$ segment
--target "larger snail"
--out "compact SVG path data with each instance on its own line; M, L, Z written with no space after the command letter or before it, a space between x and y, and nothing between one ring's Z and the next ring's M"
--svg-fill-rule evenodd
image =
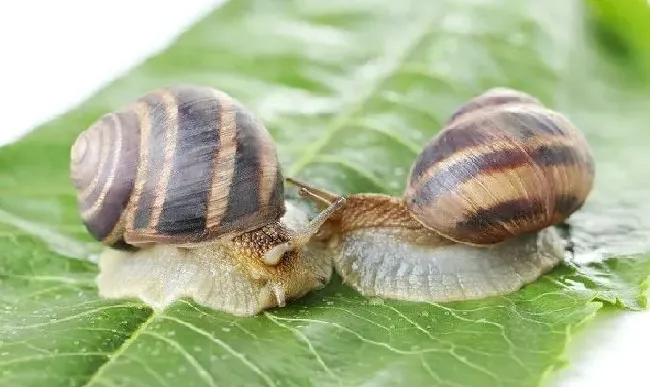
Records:
M544 106L539 100L523 92L506 88L494 88L468 101L454 112L441 131L428 142L414 162L402 197L364 193L347 196L345 206L324 224L321 239L329 243L334 255L335 268L345 282L365 295L416 301L441 302L482 298L510 293L532 282L563 260L565 243L554 226L564 221L584 204L592 188L595 173L593 156L585 137L565 116ZM340 196L295 179L289 179L303 195L324 208L340 200Z
M71 179L76 189L81 219L91 235L107 246L100 256L99 295L108 298L138 298L154 308L164 308L178 299L188 297L205 306L239 315L254 315L264 309L279 306L327 283L332 272L331 261L307 244L321 224L344 202L338 200L308 223L305 213L285 202L283 176L273 140L263 124L237 101L222 91L193 85L180 85L155 90L117 111L104 115L78 136L71 149Z

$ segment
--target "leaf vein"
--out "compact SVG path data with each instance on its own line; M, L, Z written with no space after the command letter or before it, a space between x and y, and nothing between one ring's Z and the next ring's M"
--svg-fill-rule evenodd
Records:
M90 386L93 382L99 382L102 374L110 365L114 363L116 359L124 353L130 346L158 316L156 313L151 313L140 325L131 335L128 339L126 339L118 349L108 356L108 360L100 366L84 385L84 387Z
M7 329L20 330L24 330L43 327L49 326L60 323L74 320L82 318L95 313L101 312L106 310L130 308L133 305L123 304L117 305L111 305L94 308L92 309L59 319L53 319L47 322L39 323L28 325L11 326L5 325L4 328Z
M215 337L210 333L197 327L191 323L169 316L163 316L163 319L173 321L207 338L214 343L220 346L232 355L239 359L244 364L257 374L270 386L276 386L272 379L257 366L246 358L243 354L235 350L223 341Z
M400 354L407 355L417 355L435 352L440 353L447 353L450 351L434 348L430 348L419 350L414 350L410 351L398 349L393 347L389 344L384 342L375 341L367 338L355 331L335 322L318 320L317 319L289 318L280 317L276 316L277 319L287 321L317 323L334 326L341 330L349 333L366 343L385 348L390 351Z
M155 332L149 331L143 331L141 334L148 335L166 343L171 346L189 362L196 370L204 381L210 386L216 386L215 382L211 374L199 363L195 357L186 350L176 341L159 334Z
M316 350L311 342L304 333L300 332L299 330L292 327L279 321L269 313L265 311L265 316L271 321L277 325L289 331L301 340L304 341L308 348L310 353L312 353L320 365L331 377L335 379L341 384L342 382L341 378L333 372L330 368L325 362L320 355Z
M328 306L313 306L314 309L326 309L339 310L343 312L365 321L371 324L376 326L381 329L386 330L384 331L390 332L389 328L376 322L372 320L357 314L345 308L340 307ZM377 315L376 313L373 315Z

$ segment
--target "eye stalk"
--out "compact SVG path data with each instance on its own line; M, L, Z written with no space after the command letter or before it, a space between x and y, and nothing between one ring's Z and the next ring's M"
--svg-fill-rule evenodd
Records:
M341 209L345 203L345 198L340 197L335 200L323 211L318 214L304 229L297 233L288 241L274 246L264 254L263 261L268 265L276 265L285 253L292 251L298 250L308 244L313 236L318 233L323 224L337 211Z

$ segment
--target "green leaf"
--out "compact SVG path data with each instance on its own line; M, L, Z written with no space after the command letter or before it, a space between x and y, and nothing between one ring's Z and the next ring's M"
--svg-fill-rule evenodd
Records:
M515 0L473 0L433 2L373 0L349 1L296 0L288 2L233 0L208 15L169 47L70 112L0 151L0 385L52 386L278 385L354 385L529 386L539 385L547 373L565 363L563 355L572 332L595 315L605 302L626 311L646 309L647 278L650 274L650 180L642 178L650 166L644 155L650 136L645 129L649 99L644 85L634 87L617 76L623 68L585 26L586 15L614 20L577 1L522 2ZM69 149L76 135L102 114L119 107L154 88L183 81L219 87L235 96L264 120L276 140L286 175L307 178L310 182L341 193L367 192L401 193L410 164L424 142L439 130L442 121L463 101L493 86L510 86L529 92L568 115L586 134L598 159L595 191L584 209L571 218L571 235L576 244L576 259L514 294L477 301L440 304L399 302L364 298L335 278L330 285L284 308L249 318L237 318L181 301L159 314L132 300L110 301L98 299L94 282L97 270L92 258L99 248L81 225L68 175ZM631 52L642 54L638 34L619 34Z

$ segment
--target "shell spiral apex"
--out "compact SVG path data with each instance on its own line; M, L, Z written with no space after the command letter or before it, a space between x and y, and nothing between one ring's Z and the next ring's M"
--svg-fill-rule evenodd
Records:
M582 133L563 115L545 107L535 98L522 92L498 87L478 96L459 108L443 130L426 145L412 166L405 194L405 202L413 217L426 227L454 241L477 245L495 244L514 236L535 231L560 223L583 205L593 186L594 174L594 162L591 150Z
M225 234L242 232L261 227L280 218L285 212L282 173L273 139L262 123L236 100L223 92L209 87L180 85L152 91L119 110L104 115L78 136L70 151L70 176L76 190L80 214L85 226L95 238L112 247L125 247L153 242L176 244L202 242Z

